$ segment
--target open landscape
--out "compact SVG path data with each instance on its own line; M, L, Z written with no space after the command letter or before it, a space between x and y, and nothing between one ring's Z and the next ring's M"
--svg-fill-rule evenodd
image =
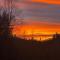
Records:
M27 1L23 0L0 0L0 60L59 60L60 58L60 14L59 16L60 12L60 3L59 3L60 1L55 2L57 0L54 0L54 2L53 1L39 0L41 1L37 0L30 1L26 0Z

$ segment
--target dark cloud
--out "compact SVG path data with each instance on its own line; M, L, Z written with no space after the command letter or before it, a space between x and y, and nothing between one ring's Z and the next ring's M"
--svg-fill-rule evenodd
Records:
M56 22L60 22L60 6L58 5L45 4L41 3L32 3L29 5L28 6L24 11L24 14L27 19L28 17L32 19L33 20L39 20L42 21L40 20L51 22L53 21L54 22L58 21Z
M29 2L31 3L28 2L32 0L15 0L16 4L15 10L16 12L16 17L21 18L23 18L25 21L27 19L35 21L35 20L40 21L41 21L54 22L52 23L56 22L58 22L56 23L60 22L60 5L55 4L57 5L53 4L49 4L43 3ZM0 0L1 3L3 1L1 0ZM1 4L2 6L2 3Z

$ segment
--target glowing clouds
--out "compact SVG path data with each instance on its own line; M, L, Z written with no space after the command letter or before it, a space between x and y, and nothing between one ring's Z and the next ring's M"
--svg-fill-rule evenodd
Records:
M27 35L34 34L54 34L56 32L60 33L60 25L56 25L48 24L39 24L41 25L37 24L30 24L32 25L27 25L19 26L15 26L13 30L13 35L14 33L18 36L19 35L23 35L23 34ZM24 34L24 32L25 32L25 33Z
M60 4L60 0L32 0L32 2L42 2L52 4Z

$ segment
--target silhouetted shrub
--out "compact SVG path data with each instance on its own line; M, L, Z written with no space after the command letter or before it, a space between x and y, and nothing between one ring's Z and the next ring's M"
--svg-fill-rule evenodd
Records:
M60 39L60 34L57 33L53 35L53 39L57 39L56 40Z

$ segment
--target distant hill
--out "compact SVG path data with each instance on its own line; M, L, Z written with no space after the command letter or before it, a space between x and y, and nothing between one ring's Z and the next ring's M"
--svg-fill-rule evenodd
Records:
M2 60L6 60L4 59L9 60L22 60L20 59L26 60L30 60L28 59L33 60L40 60L41 58L41 60L45 59L52 60L60 59L60 39L55 36L50 40L42 42L40 42L32 40L26 40L15 37L12 37L11 35L10 39L1 41L0 39L0 59ZM60 35L59 34L59 36L60 36Z

